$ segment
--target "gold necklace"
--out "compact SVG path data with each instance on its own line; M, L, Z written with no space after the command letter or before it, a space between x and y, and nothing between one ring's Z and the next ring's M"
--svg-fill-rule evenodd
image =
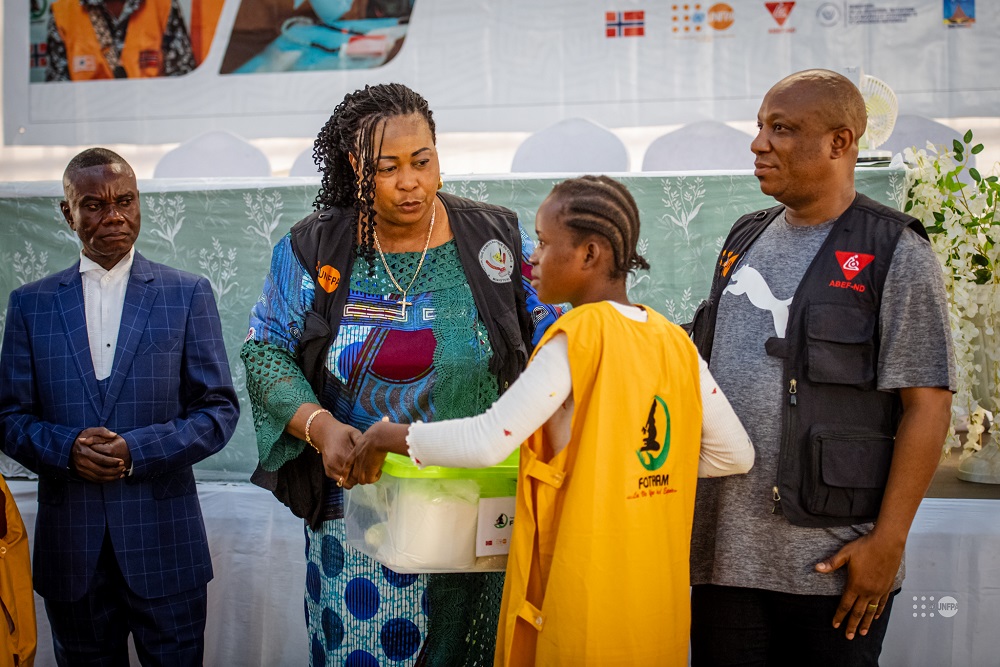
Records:
M374 241L383 265L391 282L401 295L397 303L401 308L400 315L392 319L402 320L406 320L406 307L413 304L405 299L409 291L412 287L421 270L428 251L436 215L436 196L433 205L430 223L424 249L423 250L415 272L407 287L404 290L397 281L391 271L386 260L378 238L377 231L373 230Z

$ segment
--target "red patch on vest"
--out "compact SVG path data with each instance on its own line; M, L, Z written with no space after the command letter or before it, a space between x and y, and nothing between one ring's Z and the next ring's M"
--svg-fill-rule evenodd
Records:
M875 258L874 255L869 254L841 251L835 251L838 263L847 281L851 281L859 273Z
M162 55L160 51L156 50L144 50L139 53L138 59L140 68L155 68L159 69L161 65Z

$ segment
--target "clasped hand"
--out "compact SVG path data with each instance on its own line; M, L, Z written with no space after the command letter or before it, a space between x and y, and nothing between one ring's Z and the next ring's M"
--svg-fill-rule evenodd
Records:
M356 428L338 422L327 434L326 430L318 431L314 437L322 451L325 471L326 475L344 488L351 488L357 484L371 484L379 479L387 453L399 450L401 442L405 449L405 439L406 425L391 424L386 416L382 421L375 423L363 434Z
M81 431L75 439L70 452L70 465L84 480L97 483L103 483L123 478L132 463L131 455L127 444L121 436L103 427L90 427Z

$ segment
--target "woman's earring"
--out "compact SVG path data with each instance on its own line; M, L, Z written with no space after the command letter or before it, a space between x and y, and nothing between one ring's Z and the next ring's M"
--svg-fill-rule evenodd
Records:
M442 189L444 184L443 182L443 178L440 178L439 176L438 190Z

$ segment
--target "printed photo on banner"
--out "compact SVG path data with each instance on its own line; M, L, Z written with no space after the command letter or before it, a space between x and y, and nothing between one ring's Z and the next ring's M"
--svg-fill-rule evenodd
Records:
M381 66L394 58L402 46L415 0L242 0L220 70L222 74L241 74L275 72L363 69Z
M203 62L209 51L224 0L31 0L30 27L30 79L31 83L180 76L191 72Z
M943 15L944 23L949 27L971 27L975 22L975 0L943 0Z

